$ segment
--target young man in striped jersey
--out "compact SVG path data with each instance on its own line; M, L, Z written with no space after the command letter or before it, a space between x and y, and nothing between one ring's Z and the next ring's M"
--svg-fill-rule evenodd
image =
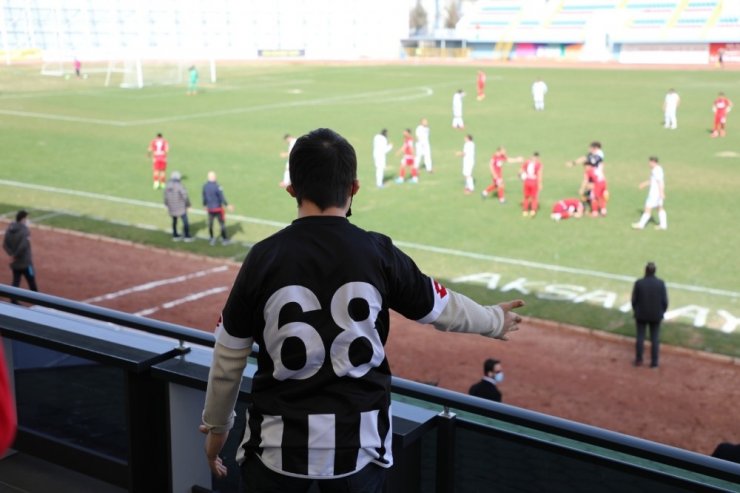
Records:
M245 432L237 454L246 492L304 492L318 483L319 491L382 492L387 468L393 464L390 391L391 373L384 349L389 330L389 310L394 310L408 318L447 331L477 333L491 338L506 339L506 333L517 329L521 318L511 310L524 305L520 300L485 307L440 285L418 269L414 262L382 234L364 231L348 222L352 199L359 189L355 150L345 139L330 129L318 129L298 139L289 157L291 184L286 190L298 201L298 217L291 225L252 247L234 283L218 324L201 430L206 434L206 456L212 472L219 477L227 473L219 455L233 421L234 408L244 368L253 343L260 344Z

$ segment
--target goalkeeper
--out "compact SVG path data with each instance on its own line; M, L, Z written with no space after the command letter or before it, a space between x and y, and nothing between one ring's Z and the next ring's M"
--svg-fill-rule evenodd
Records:
M197 95L197 88L199 80L199 74L197 69L194 65L189 67L188 71L189 75L188 91L187 92L188 95Z

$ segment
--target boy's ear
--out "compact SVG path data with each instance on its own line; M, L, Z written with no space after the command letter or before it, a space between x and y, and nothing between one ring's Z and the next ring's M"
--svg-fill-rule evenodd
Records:
M352 184L351 191L351 196L353 196L359 192L360 186L359 180L355 179Z
M292 186L293 185L288 185L285 189L289 194L291 197L295 198L296 196L295 192Z

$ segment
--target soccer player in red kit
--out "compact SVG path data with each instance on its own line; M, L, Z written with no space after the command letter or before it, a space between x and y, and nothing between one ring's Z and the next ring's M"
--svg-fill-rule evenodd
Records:
M169 145L167 140L163 138L162 133L158 133L156 137L149 143L148 152L149 157L153 159L153 189L165 188L166 177L167 157L169 150Z
M552 219L558 221L562 219L567 219L571 217L580 218L583 213L583 205L579 198L569 198L558 201L554 204L552 209L551 216Z
M732 101L727 98L723 92L720 92L714 102L712 107L714 114L714 122L713 131L711 135L713 138L726 136L725 130L727 114L730 112L733 104Z
M539 159L539 152L534 152L532 156L522 164L521 171L521 177L523 181L523 199L522 206L523 216L535 217L539 206L538 197L542 187L542 164Z
M477 100L480 101L485 98L485 93L486 75L483 71L479 70L477 74Z
M398 152L402 153L402 158L398 177L395 182L401 184L405 181L406 171L408 168L410 171L412 183L418 183L418 170L415 165L414 146L414 140L410 129L405 129L403 133L403 143Z
M506 149L501 145L492 156L489 165L490 170L492 177L492 182L481 194L483 199L495 191L497 191L498 199L500 203L505 204L503 172L503 165L506 163L522 163L524 159L520 156L513 158L507 158Z
M584 179L581 188L581 195L589 197L591 208L591 214L593 217L602 216L606 216L607 212L606 203L607 205L607 184L604 172L604 164L601 160L598 164L592 165L588 163L584 163Z

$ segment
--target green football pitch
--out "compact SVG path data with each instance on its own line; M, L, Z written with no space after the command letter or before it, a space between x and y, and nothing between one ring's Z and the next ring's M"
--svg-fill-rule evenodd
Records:
M479 67L471 61L442 67L410 64L380 65L257 64L220 66L217 84L201 84L199 95L187 97L185 85L152 87L139 90L104 87L104 73L93 71L87 79L39 76L38 66L5 66L0 73L0 192L6 213L17 206L55 213L37 220L61 225L60 214L79 227L88 228L79 218L155 231L166 247L169 220L162 206L162 192L152 190L147 144L160 131L170 142L169 170L181 171L194 202L193 220L201 220L200 189L208 170L215 170L235 211L227 217L237 242L248 245L278 230L295 216L295 203L278 185L285 165L283 134L299 135L316 127L333 127L356 147L361 188L353 203L353 223L387 234L427 272L485 303L523 296L529 303L525 313L610 331L631 333L628 308L631 285L649 259L657 263L659 275L669 282L670 316L681 344L738 355L740 351L740 263L734 255L740 236L737 216L740 185L740 115L729 114L728 138L710 139L712 102L720 90L740 103L740 72L564 68L528 68L500 65L483 67L488 76L486 100L475 100L475 76ZM559 199L576 196L583 170L564 163L584 154L591 140L603 142L610 195L607 217L550 221L549 208ZM505 167L506 205L478 194L490 181L488 159L498 145L505 145L511 157L539 152L545 169L540 213L534 220L520 216L521 185L516 164ZM420 173L420 184L395 184L403 128L414 129L423 116L430 121L434 174ZM632 230L629 225L638 219L647 193L637 185L649 177L649 155L658 155L665 169L668 231ZM389 154L386 187L375 188L371 146L374 134L386 127L395 149ZM476 145L476 193L464 196L460 157L464 133L473 134ZM671 86L681 95L677 131L662 127L662 100ZM465 133L451 128L451 97L457 88L465 89ZM534 112L529 87L540 76L549 85L545 112ZM197 243L177 246L211 253L215 251Z

